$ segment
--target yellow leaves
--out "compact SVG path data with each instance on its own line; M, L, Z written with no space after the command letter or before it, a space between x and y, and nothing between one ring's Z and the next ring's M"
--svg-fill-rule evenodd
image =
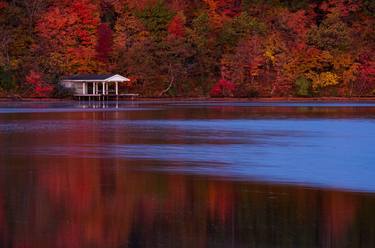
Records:
M266 50L265 54L264 55L267 59L271 61L273 65L275 63L276 59L274 55L274 52L271 50Z
M332 72L323 72L319 74L314 72L310 72L306 74L306 78L311 80L312 82L313 91L314 90L316 90L330 86L333 86L339 84L339 76Z
M326 51L322 51L317 49L309 49L303 54L302 54L295 59L290 61L290 65L284 66L284 69L288 75L289 74L295 78L303 76L312 82L312 88L316 93L321 89L326 88L331 86L335 86L346 80L353 80L355 74L354 72L356 68L352 67L353 73L347 70L352 66L352 58L348 55L341 55L333 56L330 52Z
M333 56L327 51L307 51L309 52L305 55L308 57L304 58L306 61L306 66L309 68L323 68L330 65L331 64L333 60Z
M339 78L335 73L329 72L324 72L320 74L319 80L319 84L321 87L325 87L329 86L336 85L339 83Z
M283 42L281 37L277 34L272 34L265 42L265 48L264 57L274 65L277 62L277 58L281 55L286 51L288 50L285 43Z

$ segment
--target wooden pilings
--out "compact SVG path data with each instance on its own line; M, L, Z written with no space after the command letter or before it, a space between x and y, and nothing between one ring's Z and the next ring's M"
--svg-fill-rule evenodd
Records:
M107 101L114 100L118 101L122 99L129 99L134 100L137 96L138 98L139 94L116 94L118 95L112 94L94 94L78 95L78 94L74 96L74 98L79 100L79 101L83 100L81 101Z

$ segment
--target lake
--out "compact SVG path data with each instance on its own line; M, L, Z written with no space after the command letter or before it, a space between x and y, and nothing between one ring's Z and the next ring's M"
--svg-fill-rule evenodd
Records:
M369 247L375 247L375 103L254 102L186 101L132 101L126 102L0 102L0 247L24 248L77 247L168 247Z

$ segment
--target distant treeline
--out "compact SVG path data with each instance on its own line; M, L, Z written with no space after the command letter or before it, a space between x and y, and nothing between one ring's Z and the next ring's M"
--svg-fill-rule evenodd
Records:
M375 94L375 1L369 0L163 0L0 0L0 95L15 94L26 96L55 96L61 93L57 83L62 76L74 74L99 73L119 73L132 79L131 90L146 96L232 96L236 97L273 96L371 96Z

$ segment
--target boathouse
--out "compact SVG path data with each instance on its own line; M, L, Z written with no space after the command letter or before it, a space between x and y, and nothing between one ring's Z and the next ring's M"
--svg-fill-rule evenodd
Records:
M85 75L77 75L65 77L60 82L64 87L69 88L74 90L74 96L79 97L105 97L127 95L133 95L131 94L119 94L119 84L124 84L129 85L130 79L129 79L118 74L106 74L102 75L94 74L87 74Z

